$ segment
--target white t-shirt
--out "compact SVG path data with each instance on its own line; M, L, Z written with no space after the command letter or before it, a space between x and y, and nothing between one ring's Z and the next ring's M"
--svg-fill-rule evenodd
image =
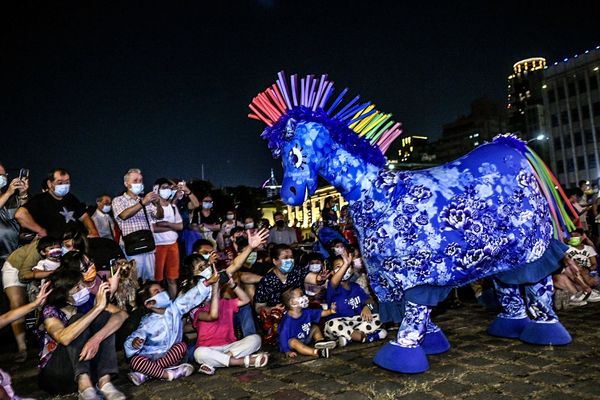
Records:
M590 257L595 257L597 254L594 248L588 245L584 245L582 249L580 249L570 246L568 250L567 249L567 254L572 257L575 262L581 267L588 269L592 268L591 267Z
M156 246L157 245L168 245L172 244L176 242L178 238L178 233L175 231L165 231L167 232L153 233ZM164 221L172 223L181 223L182 219L179 212L176 207L172 205L162 206L164 214L163 219L156 221L157 222Z

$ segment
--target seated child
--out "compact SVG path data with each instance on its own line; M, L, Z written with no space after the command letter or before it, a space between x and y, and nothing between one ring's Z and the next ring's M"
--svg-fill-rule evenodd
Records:
M218 283L219 275L214 267L207 264L205 270L198 272L201 277L195 286L171 301L167 292L157 282L147 282L141 290L141 297L144 306L148 313L143 317L139 326L126 340L124 345L126 357L129 358L132 372L127 375L135 385L139 385L151 378L171 380L189 376L193 371L193 366L186 363L178 365L184 358L187 352L187 345L182 341L183 331L183 315L191 310L210 297L213 284Z
M378 315L371 312L372 304L371 299L358 284L349 281L353 272L350 267L351 257L345 252L340 256L335 257L332 262L334 274L328 283L327 298L328 303L337 305L336 315L325 324L325 333L328 338L336 340L340 347L346 346L350 341L359 342L370 342L383 339L387 336L386 330L382 328Z
M219 290L214 288L210 304L205 304L191 312L191 316L194 326L197 330L197 337L196 348L194 352L194 359L200 366L199 371L210 375L214 374L216 367L245 366L264 367L268 362L268 353L262 353L254 354L261 348L261 337L257 334L251 334L240 340L236 338L234 330L234 314L243 306L250 302L249 295L232 279ZM198 269L200 265L207 262L200 256L196 256L194 268ZM221 291L224 297L219 296Z
M278 334L279 345L282 352L285 352L288 357L296 357L298 353L303 355L316 356L322 358L329 358L329 351L337 346L334 341L325 341L318 324L322 318L336 313L336 303L331 304L329 310L313 309L307 309L309 302L308 298L300 288L292 288L284 292L282 296L282 301L287 311L283 318L279 327ZM314 348L308 345L314 340L315 342Z
M308 283L304 282L304 291L308 298L312 309L312 305L319 307L324 303L327 284L326 282L320 283ZM320 253L313 252L308 254L305 260L308 266L308 271L315 273L321 273L325 267L323 258Z
M593 247L588 245L584 242L585 237L582 229L578 228L570 233L571 236L567 243L569 247L566 253L578 265L578 270L575 275L576 280L575 288L579 290L570 296L569 304L574 306L583 305L589 302L600 302L600 292L592 287L597 285L598 281L591 276L590 272L596 269L596 259L597 253ZM554 281L558 283L557 287L565 286L572 291L572 288L563 276L557 276Z
M40 285L43 285L45 279L57 269L60 265L60 260L62 255L61 242L57 239L47 236L40 239L37 243L36 248L41 257L42 257L30 272L23 273L23 280L32 280L27 289L30 302L33 301L36 297L39 291Z

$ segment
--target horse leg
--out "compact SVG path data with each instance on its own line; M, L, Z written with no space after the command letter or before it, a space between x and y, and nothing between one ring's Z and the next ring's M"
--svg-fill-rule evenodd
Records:
M447 338L442 330L435 324L430 320L429 320L427 324L426 331L423 341L421 345L423 349L427 355L440 354L446 352L450 349L450 344Z
M374 359L374 363L383 368L397 372L406 373L420 373L426 371L429 367L429 365L426 354L421 344L426 333L430 312L430 308L407 301L405 303L405 315L398 332L396 341L391 341L386 344L379 350Z
M566 345L572 341L570 334L559 321L557 316L553 309L553 296L554 288L551 276L547 276L537 283L526 285L525 290L528 310L533 319L531 323L524 329L519 338L524 342L532 344L547 345Z
M487 333L494 336L509 338L519 338L522 332L530 322L526 310L525 303L519 291L519 285L513 284L506 284L494 278L494 283L499 302L502 306L502 310L488 328Z

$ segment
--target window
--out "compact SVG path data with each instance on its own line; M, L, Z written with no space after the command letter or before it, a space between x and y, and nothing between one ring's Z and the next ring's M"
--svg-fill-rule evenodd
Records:
M595 155L593 151L592 151L588 153L587 158L588 162L588 166L589 168L593 168L595 165Z
M564 165L562 160L558 160L557 163L557 172L559 172L559 173L563 171Z
M596 102L592 104L593 111L593 115L596 116L600 116L600 102Z
M594 138L591 130L585 130L584 133L585 142L589 144L591 144L594 142Z
M559 100L563 100L565 97L564 88L562 86L558 86L557 88L558 94L558 98Z
M579 113L577 108L573 108L572 110L571 108L571 116L573 123L580 121L579 120Z
M565 148L571 148L571 141L570 136L569 134L565 134L563 137L563 143Z
M579 146L582 145L582 137L581 132L577 131L573 133L575 146Z
M568 95L571 97L576 95L575 87L575 83L573 82L569 82L568 85Z
M574 170L574 160L572 159L568 159L567 162L567 172L573 172Z
M579 93L585 93L587 90L585 79L580 79L578 82Z
M581 110L582 119L585 120L589 119L590 115L589 111L589 107L586 105L584 105Z
M598 80L596 76L592 76L589 81L590 90L594 90L598 89Z
M551 90L548 90L548 99L549 103L554 103L556 100L556 94L554 90L553 89L549 89Z
M580 170L585 168L585 161L584 156L578 156L577 159L577 169Z
M568 115L567 111L563 111L561 114L561 122L564 126L565 125L569 123L568 117Z
M552 114L554 115L551 115L551 126L554 127L558 127L559 123L558 122L558 116L556 114Z

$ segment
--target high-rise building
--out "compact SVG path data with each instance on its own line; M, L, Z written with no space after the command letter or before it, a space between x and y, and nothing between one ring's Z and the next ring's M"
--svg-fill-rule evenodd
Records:
M442 135L437 144L436 153L439 161L450 161L463 155L482 143L491 141L496 135L507 132L507 126L506 109L503 104L490 99L481 98L472 102L470 115L461 117L455 121L444 125Z
M514 64L512 74L508 76L508 130L511 132L518 132L521 138L528 140L537 137L544 128L544 122L542 88L543 72L546 67L546 59L539 57L535 57L522 60Z
M599 156L600 134L600 45L595 49L554 64L543 71L542 89L545 121L550 138L550 155L551 167L563 185L574 186L581 180L589 180L597 183L600 176L600 160Z

